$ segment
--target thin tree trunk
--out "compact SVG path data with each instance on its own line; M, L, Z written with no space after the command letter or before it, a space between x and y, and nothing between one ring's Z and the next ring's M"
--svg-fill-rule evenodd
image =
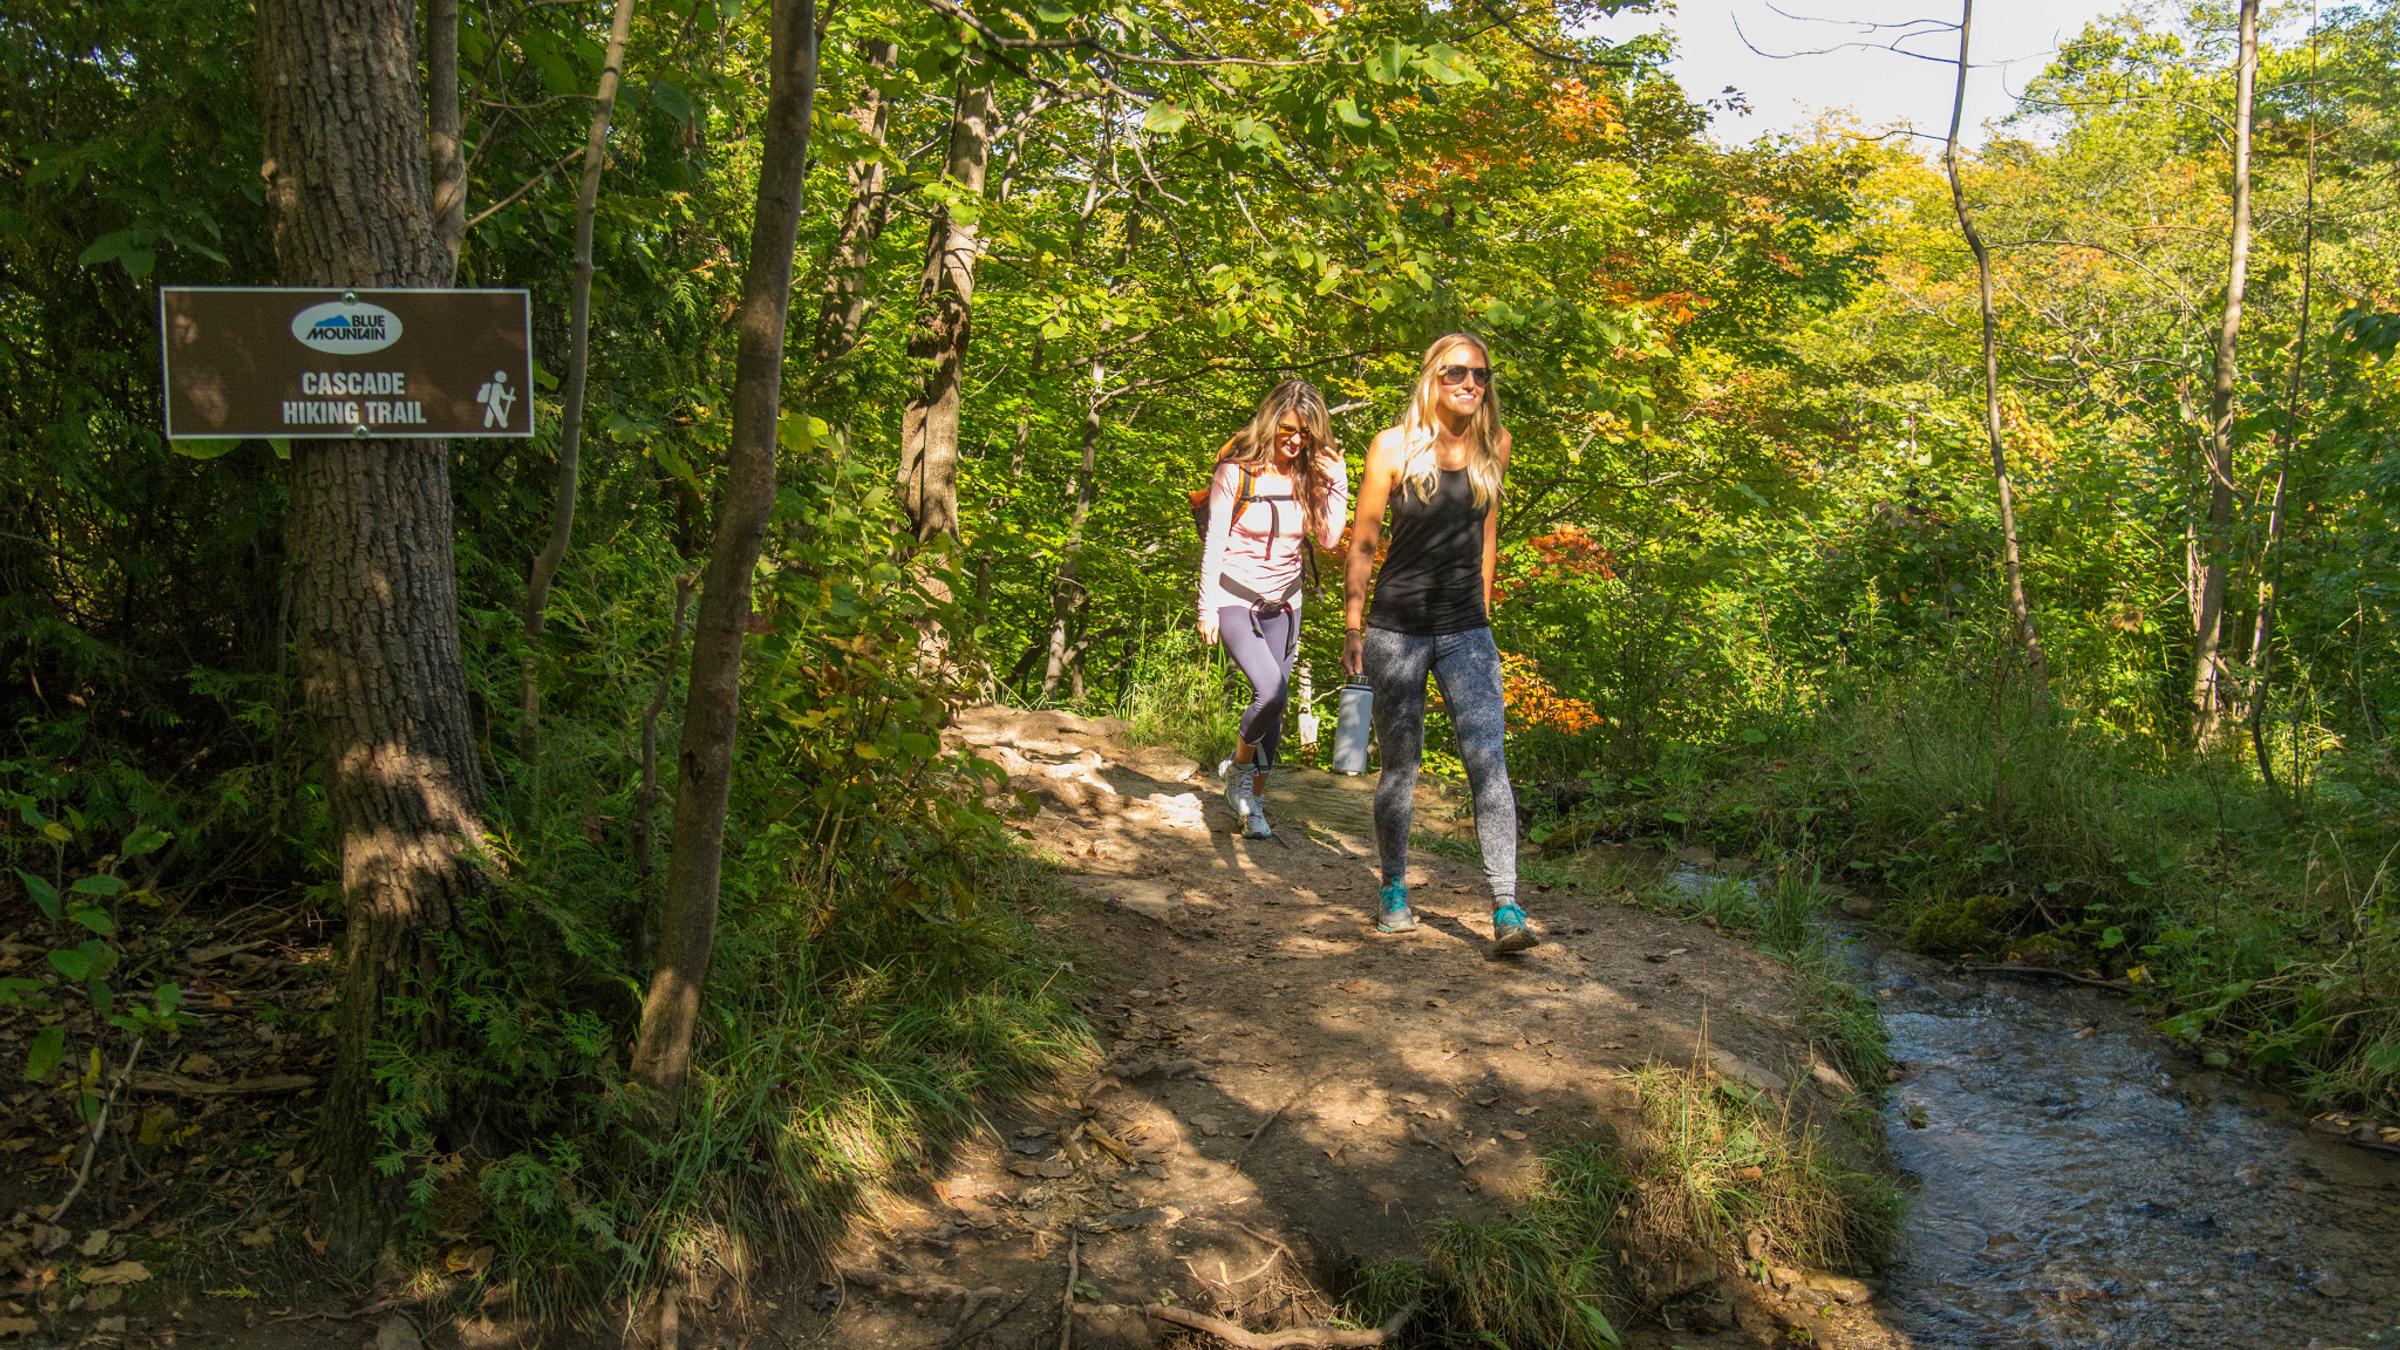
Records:
M774 0L770 36L770 85L753 228L740 308L728 472L694 628L690 680L678 752L679 781L656 967L645 999L631 1073L652 1095L653 1120L664 1129L680 1109L713 943L739 704L742 646L751 610L751 583L775 497L778 422L784 350L817 66L815 0Z
M412 1047L438 1037L442 1010L425 935L458 924L457 904L479 888L485 790L476 755L459 644L448 451L439 440L366 441L294 439L287 529L301 691L324 764L345 908L334 1055L318 1133L328 1191L327 1236L344 1259L361 1263L377 1251L393 1195L371 1164L380 1147L371 1119L379 1099L369 1047L381 1043ZM265 200L282 283L298 286L421 287L447 280L431 202L412 0L260 0L256 6ZM398 999L431 1003L423 1015L393 1014Z
M1978 231L1964 191L1959 161L1959 141L1969 57L1973 0L1962 0L1957 79L1952 116L1944 161L1957 220L1977 266L1984 379L1985 424L2003 536L2005 576L2010 613L2041 704L2049 702L2048 670L2025 592L2012 489L2002 432L1993 275L1989 252Z
M1053 585L1053 615L1040 700L1048 703L1073 666L1080 651L1070 654L1069 635L1089 604L1089 590L1079 578L1080 560L1092 505L1097 492L1097 452L1102 433L1106 367L1097 354L1090 362L1091 385L1082 427L1081 454L1074 502Z
M654 865L653 828L659 792L657 773L657 725L673 689L673 672L678 664L688 609L697 578L692 573L679 573L674 580L674 598L669 639L658 682L640 720L640 778L633 809L631 830L635 865L635 894L631 938L637 955L636 970L645 966L649 947L649 930L642 911L648 907Z
M580 439L588 379L590 299L595 270L593 251L596 205L606 158L606 147L636 0L615 0L611 27L585 147L574 227L574 272L569 295L570 349L562 402L559 454L549 535L532 565L523 619L524 652L520 694L520 741L529 755L537 739L540 708L539 654L544 634L547 597L570 543L577 504L580 469Z
M432 214L440 257L440 285L454 283L465 231L466 168L463 152L463 119L459 91L458 0L427 0L426 46L428 143Z
M889 217L890 201L887 167L879 154L860 157L848 167L849 199L826 270L813 348L819 384L829 381L831 367L856 348L867 309L867 282L875 248ZM887 135L890 105L880 83L896 66L897 44L888 40L870 39L861 42L862 86L851 116L879 152Z
M2234 507L2232 427L2237 369L2239 325L2244 297L2250 238L2250 163L2253 99L2257 56L2259 0L2241 0L2237 82L2230 249L2223 317L2216 347L2206 462L2210 493L2208 513L2202 534L2202 580L2196 628L2193 699L2195 741L2203 745L2215 743L2221 736L2229 696L2221 647Z
M2272 789L2275 779L2264 737L2263 725L2271 672L2273 623L2285 554L2282 544L2292 452L2301 424L2305 364L2313 299L2314 198L2317 181L2317 134L2316 87L2318 40L2316 17L2313 4L2310 37L2310 85L2303 216L2302 295L2287 390L2286 414L2276 436L2277 471L2261 565L2259 594L2248 654L2252 677L2246 699L2248 724L2253 751L2264 780Z
M901 494L911 528L919 542L958 533L956 489L961 375L969 339L973 288L980 251L979 226L971 219L962 219L945 206L936 210L930 223L927 256L919 291L919 318L908 343L908 355L921 380L902 417ZM946 173L956 193L979 198L984 191L992 133L993 103L991 84L982 78L962 78L948 140Z

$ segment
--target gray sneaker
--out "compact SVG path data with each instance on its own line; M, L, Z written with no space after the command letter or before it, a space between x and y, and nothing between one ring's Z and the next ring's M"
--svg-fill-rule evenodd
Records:
M1224 784L1223 795L1225 803L1237 820L1247 824L1257 799L1251 787L1256 774L1256 764L1235 764L1229 759L1219 765Z
M1253 791L1249 797L1249 805L1243 832L1245 837L1253 839L1266 839L1274 837L1264 809L1263 798Z

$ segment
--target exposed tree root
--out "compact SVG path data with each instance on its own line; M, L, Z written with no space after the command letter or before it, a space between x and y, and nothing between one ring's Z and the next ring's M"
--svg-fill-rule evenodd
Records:
M1134 1305L1078 1305L1075 1311L1086 1316L1103 1317L1136 1314L1210 1335L1239 1350L1315 1350L1334 1347L1378 1347L1393 1343L1415 1310L1413 1306L1394 1315L1378 1328L1367 1330L1328 1328L1294 1328L1269 1332L1252 1332L1232 1322L1182 1308L1156 1304Z

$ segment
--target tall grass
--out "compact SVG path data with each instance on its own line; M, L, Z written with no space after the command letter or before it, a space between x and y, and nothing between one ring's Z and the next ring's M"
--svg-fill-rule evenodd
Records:
M1212 765L1232 754L1239 724L1239 699L1230 686L1230 665L1221 646L1204 647L1189 629L1174 628L1150 635L1137 650L1119 713L1129 723L1129 736L1138 743L1160 746L1183 752L1204 765Z
M1571 837L1703 838L1727 850L1821 860L1831 878L1884 897L1890 929L1930 951L2064 962L2141 985L2162 1009L2164 1027L2213 1059L2283 1072L2314 1102L2400 1112L2400 923L2391 862L2400 856L2400 774L2375 746L2327 758L2299 803L2270 792L2239 757L2172 754L2061 710L2041 711L1968 680L1884 683L1726 746L1673 746L1640 778L1595 776L1545 832Z

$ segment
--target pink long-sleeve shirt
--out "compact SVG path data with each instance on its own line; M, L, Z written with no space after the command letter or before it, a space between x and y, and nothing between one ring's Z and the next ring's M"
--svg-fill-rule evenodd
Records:
M1241 471L1232 461L1220 461L1211 482L1208 525L1197 611L1203 620L1215 619L1222 608L1251 605L1252 599L1227 587L1230 581L1255 595L1297 606L1303 570L1305 515L1298 500L1268 502L1258 498L1296 495L1295 480L1278 472L1262 471L1253 474L1252 497L1235 519L1233 509L1240 487ZM1330 549L1337 543L1347 523L1349 488L1346 461L1337 459L1324 487L1323 520L1318 546Z

